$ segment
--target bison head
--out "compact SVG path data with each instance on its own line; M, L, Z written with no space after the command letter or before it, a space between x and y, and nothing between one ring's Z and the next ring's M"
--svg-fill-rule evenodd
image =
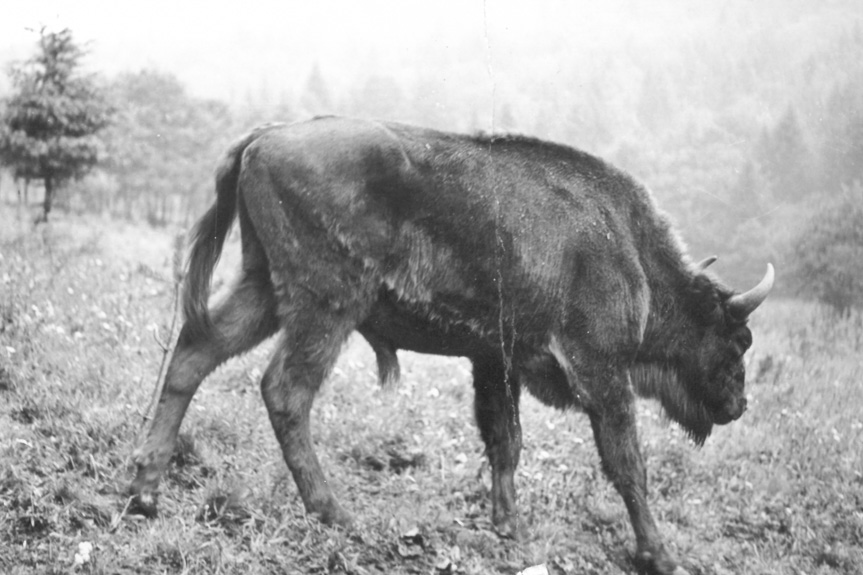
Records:
M764 300L771 290L774 279L773 267L769 264L766 273L757 286L744 293L737 294L723 287L702 272L716 258L712 258L699 265L681 305L674 306L676 311L648 331L642 353L631 371L634 386L640 395L659 399L667 415L682 425L696 443L701 445L711 432L714 424L723 425L739 418L746 410L747 402L744 391L745 371L743 356L752 343L752 336L747 324L748 317Z

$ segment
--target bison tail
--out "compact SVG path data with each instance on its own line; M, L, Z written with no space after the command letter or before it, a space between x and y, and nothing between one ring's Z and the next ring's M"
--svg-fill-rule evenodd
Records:
M212 275L221 254L225 240L236 216L238 183L244 150L261 135L282 124L267 124L254 130L230 146L221 159L217 168L215 181L216 199L214 203L195 225L190 235L191 243L182 303L186 322L185 330L192 336L210 336L214 331L208 308Z

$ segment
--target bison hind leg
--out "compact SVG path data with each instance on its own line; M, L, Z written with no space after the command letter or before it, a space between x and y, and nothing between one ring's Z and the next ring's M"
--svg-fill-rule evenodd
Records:
M155 414L145 440L135 451L133 458L137 465L137 474L130 488L134 497L135 511L148 516L155 516L157 501L156 492L161 476L169 462L184 415L193 396L204 378L223 362L250 349L274 333L278 327L275 317L276 306L273 291L267 274L260 270L247 270L228 296L210 310L214 330L203 335L191 328L188 322L183 326L165 377L165 383L158 401Z
M293 477L307 512L318 517L324 524L352 525L351 517L337 501L322 470L313 446L310 430L310 413L315 395L335 364L342 346L356 326L356 322L350 317L329 310L312 299L297 297L279 311L286 312L282 319L284 327L273 357L261 381L261 389L270 420L287 465Z

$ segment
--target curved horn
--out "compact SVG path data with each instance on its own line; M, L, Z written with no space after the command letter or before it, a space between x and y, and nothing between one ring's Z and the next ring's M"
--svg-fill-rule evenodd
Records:
M714 255L706 258L701 261L697 264L696 263L695 270L697 274L701 272L715 262L719 257Z
M768 263L766 273L760 282L753 288L743 293L732 296L728 301L728 307L735 316L742 318L748 317L766 298L773 287L774 279L774 269L772 264Z

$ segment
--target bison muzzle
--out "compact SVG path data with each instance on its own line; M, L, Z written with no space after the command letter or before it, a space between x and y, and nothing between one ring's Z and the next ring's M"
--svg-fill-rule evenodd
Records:
M697 265L689 260L670 225L644 187L600 159L568 147L518 136L464 136L397 124L327 117L299 124L261 126L232 145L217 168L216 201L195 227L183 297L185 319L149 433L135 455L137 474L131 488L141 511L155 514L158 480L167 466L184 413L201 381L220 364L278 332L280 339L260 385L270 420L307 511L327 523L350 524L350 517L333 496L312 446L308 419L313 400L349 335L358 330L374 348L382 382L398 378L397 349L469 358L472 363L476 421L492 468L492 521L503 535L515 534L518 520L514 476L521 448L518 397L523 386L548 406L581 409L590 419L603 470L623 498L636 536L636 564L647 573L683 572L665 549L647 503L646 471L637 440L634 394L654 398L697 444L705 441L714 426L736 420L746 409L743 356L752 341L746 318L764 301L773 284L772 265L758 285L745 293L732 292L703 270L714 258ZM210 309L208 301L212 271L234 219L238 219L242 238L242 275L227 297Z

